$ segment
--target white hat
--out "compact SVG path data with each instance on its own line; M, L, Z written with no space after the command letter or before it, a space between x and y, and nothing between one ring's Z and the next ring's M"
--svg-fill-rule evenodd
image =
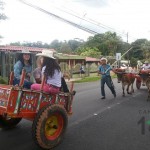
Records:
M104 61L103 60L107 62L107 59L105 58L101 58L100 61Z
M49 50L44 49L43 48L42 53L39 53L35 55L37 56L41 56L48 57L54 59L55 59L53 55L53 52Z
M150 62L146 61L143 63L147 63L146 64Z
M27 49L23 49L21 52L21 53L26 54L32 53Z

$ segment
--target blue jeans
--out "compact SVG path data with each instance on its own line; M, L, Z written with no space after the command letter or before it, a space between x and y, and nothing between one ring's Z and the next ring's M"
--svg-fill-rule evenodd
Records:
M32 84L30 81L26 81L25 79L23 86L23 88L30 89L30 88ZM18 84L19 86L20 80L21 79L14 78L13 85L14 85Z
M106 97L105 96L105 88L104 90L105 82L111 91L113 93L111 94L116 94L113 83L111 77L112 76L104 76L106 77L102 77L101 82L101 92L102 96Z

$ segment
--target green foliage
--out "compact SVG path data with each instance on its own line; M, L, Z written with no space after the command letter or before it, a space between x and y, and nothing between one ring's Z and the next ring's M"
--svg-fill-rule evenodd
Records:
M93 36L90 36L87 41L84 41L80 39L77 39L66 41L53 40L50 44L44 43L40 41L34 42L35 43L27 42L22 43L18 42L12 43L10 45L35 47L44 48L51 48L61 53L76 54L83 56L86 56L98 58L101 56L107 57L108 59L108 56L113 56L113 57L117 54L115 53L119 53L123 54L125 52L132 46L133 48L130 52L125 55L123 59L130 59L132 63L132 65L135 65L136 60L142 60L149 59L150 57L150 41L149 41L146 39L139 39L134 42L131 44L122 41L122 39L114 32L108 32L101 34L97 34Z
M7 84L7 82L8 82L6 78L5 79L1 77L0 78L0 84Z
M96 34L95 36L91 37L89 37L87 41L84 45L84 47L88 47L92 49L95 48L100 52L101 52L102 55L106 56L110 55L114 56L116 53L116 52L120 51L119 52L123 49L123 43L120 37L116 35L116 33L107 32L103 34Z
M132 67L136 67L137 65L137 63L138 59L133 57L130 59L130 62Z
M132 59L133 58L141 60L144 59L143 47L145 44L146 41L147 43L147 39L139 39L137 40L130 45L133 47L132 51L129 52L129 59Z
M87 47L85 48L84 48L80 51L83 51L79 54L82 56L87 56L96 58L100 58L101 52L99 52L97 48L91 48Z
M7 16L2 12L4 8L4 4L6 4L4 2L0 0L0 22L2 20L6 20L7 18ZM1 36L0 34L0 38L4 38Z
M1 9L0 14L0 20L4 20L8 18L7 17L2 11L4 9L4 5L5 3L4 2L0 0L0 11Z

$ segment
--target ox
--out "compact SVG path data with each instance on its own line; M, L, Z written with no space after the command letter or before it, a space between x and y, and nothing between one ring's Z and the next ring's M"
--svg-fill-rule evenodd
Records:
M127 89L126 90L128 94L132 94L134 91L133 86L136 76L134 74L130 73L126 73L125 70L126 69L117 68L112 70L115 71L113 72L117 74L118 83L122 82L120 83L122 83L123 96L125 96L125 91L124 93L125 87L127 84ZM129 89L131 85L131 90L129 93Z
M150 75L145 81L146 85L148 89L148 94L147 101L150 100Z

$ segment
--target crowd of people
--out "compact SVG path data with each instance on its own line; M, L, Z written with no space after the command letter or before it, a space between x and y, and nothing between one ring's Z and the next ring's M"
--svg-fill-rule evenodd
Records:
M15 65L14 66L14 76L13 85L19 85L21 77L22 70L24 69L26 73L24 82L23 87L23 88L35 90L39 91L41 87L41 84L43 76L45 76L46 80L43 87L43 91L52 94L56 94L60 92L61 91L69 93L69 90L64 78L64 77L68 77L69 80L69 76L65 74L62 74L61 69L58 63L56 58L53 56L53 52L52 52L48 50L43 50L42 53L39 53L35 56L37 56L37 68L34 70L32 70L31 54L30 53L28 50L23 50L19 55L18 59ZM33 74L34 82L31 82L31 77ZM75 95L75 91L74 90L71 94Z
M32 70L31 53L27 50L23 50L19 55L18 59L15 65L14 66L14 78L13 85L19 85L21 77L22 69L24 69L26 73L26 74L23 86L25 88L39 91L41 87L41 84L43 76L45 76L46 80L43 87L43 91L52 94L56 94L60 92L58 91L61 91L69 93L69 90L64 78L66 76L69 80L69 76L65 74L62 74L61 69L56 58L53 56L53 52L52 52L48 50L43 50L42 53L39 53L35 56L37 56L37 68L34 70ZM105 82L107 86L108 86L112 93L115 98L116 96L116 92L111 78L110 71L114 71L113 70L110 65L107 64L107 59L105 58L101 58L100 63L100 65L98 69L98 73L101 74L101 92L102 98L100 99L104 99L106 98L105 89ZM141 66L140 70L145 70L150 69L150 65L148 61L144 61L146 62ZM81 75L85 73L84 67L85 66L81 65L80 72ZM31 82L31 78L32 74L34 78L34 82ZM74 90L72 94L76 94Z

